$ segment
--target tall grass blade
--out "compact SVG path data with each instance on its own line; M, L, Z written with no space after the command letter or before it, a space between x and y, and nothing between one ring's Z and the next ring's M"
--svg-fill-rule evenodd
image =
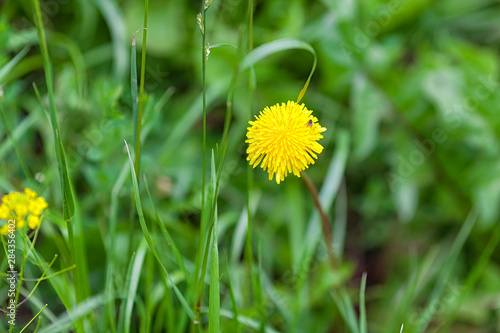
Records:
M34 10L39 42L41 50L49 101L50 116L55 145L56 155L60 178L63 202L63 217L66 223L72 258L77 265L74 276L75 282L76 301L81 302L88 294L89 289L87 268L84 252L85 254L84 242L81 230L81 224L77 220L77 238L75 240L72 221L75 211L75 205L69 175L64 148L61 140L56 108L55 104L54 85L52 69L52 65L49 57L45 32L43 25L41 10L39 0L31 0ZM77 332L83 332L83 321L78 321L75 328Z
M155 206L146 180L146 176L144 174L144 182L147 194L153 209L156 219L157 224L158 224L163 235L168 245L172 251L177 262L183 273L187 283L191 290L195 290L193 288L192 281L189 277L188 271L185 266L184 260L179 250L170 234L166 228L164 223L159 215Z
M233 286L231 280L231 276L229 273L229 261L226 256L226 274L228 282L228 286L231 303L231 307L233 312L235 324L235 333L240 333L241 330L238 319L239 313L235 298Z
M140 224L143 233L148 245L154 256L160 265L169 283L170 283L186 312L193 321L194 318L194 313L190 307L188 303L174 282L172 282L170 275L164 265L159 256L155 246L152 238L147 227L142 207L136 174L129 148L127 143L125 140L125 145L127 152L131 169L131 173L133 186L133 193Z
M210 280L209 303L209 333L218 333L220 325L220 302L219 269L218 240L217 234L218 232L217 215L217 211L215 212L212 242L211 263ZM212 149L211 168L211 180L212 191L215 191L215 159L213 150ZM215 206L216 210L217 210L217 206Z
M112 40L113 64L113 73L114 79L118 82L122 82L127 72L127 66L128 60L127 55L126 28L126 24L117 2L114 0L102 0L91 2L98 8L102 15L110 32Z
M217 240L217 217L215 217L215 224L213 230L213 241L211 257L210 287L209 302L209 333L218 333L220 325L220 298L219 275L219 258Z
M243 58L240 64L239 70L242 72L251 67L263 59L278 52L295 49L308 51L313 57L313 64L309 75L297 98L297 104L301 100L307 90L308 87L317 65L317 56L315 51L310 44L300 40L291 38L285 38L264 44L254 49Z
M195 284L200 271L201 259L203 255L204 241L204 237L207 228L206 223L206 192L205 188L206 180L206 152L207 110L206 103L207 105L206 86L206 67L207 61L206 46L206 13L209 6L206 6L204 1L202 1L201 12L197 18L200 30L202 36L201 51L202 75L202 112L203 116L202 149L202 174L201 197L201 208L200 223L198 245L196 256L195 279ZM196 300L194 306L196 316L195 321L199 322L198 300ZM196 294L199 291L195 290Z
M63 197L63 214L65 221L70 221L74 213L74 201L71 189L69 175L66 161L66 157L62 143L57 117L57 113L55 105L54 86L52 67L49 56L47 46L45 31L43 26L42 17L39 0L31 0L34 9L38 34L46 80L49 100L49 106L51 122L54 137L58 168L61 180L61 186Z
M364 274L363 272L361 283L359 295L359 304L360 314L359 321L360 333L367 333L367 326L366 309L365 298L366 282L367 276L366 271Z
M30 46L25 46L20 52L5 65L0 69L0 86L5 78L9 73L24 57L28 52L30 48Z
M100 294L90 298L79 304L69 312L62 315L54 322L38 331L41 333L51 333L66 332L72 329L72 322L82 318L90 314L106 303L108 301L114 301L112 300L107 300L104 295Z
M139 177L140 171L140 153L141 139L140 141L141 133L142 123L144 103L144 87L145 83L146 61L147 30L148 24L148 5L149 1L145 0L144 18L142 46L141 63L141 68L140 83L138 103L138 113L136 121L137 130L136 128L135 157L135 163L134 165L136 172L137 177ZM139 178L136 179L139 181Z
M125 303L122 303L121 316L120 324L118 330L120 332L129 333L131 324L132 316L132 312L135 301L136 296L145 256L147 248L147 245L144 241L140 243L137 253L131 258L128 271L126 279L125 292L126 294L125 299Z

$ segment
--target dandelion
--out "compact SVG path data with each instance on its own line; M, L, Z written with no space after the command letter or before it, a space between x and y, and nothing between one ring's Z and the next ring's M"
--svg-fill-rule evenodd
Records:
M313 110L308 110L304 104L299 104L289 100L288 103L277 104L266 108L257 116L255 121L248 121L251 126L247 128L247 138L245 142L249 144L247 151L249 164L254 168L260 163L263 170L268 172L271 181L275 174L278 185L290 172L300 178L300 172L306 169L310 164L314 164L317 157L324 149L317 141L323 137L322 132L326 131L326 127L321 127L317 118L312 115Z
M12 192L3 196L0 205L0 220L16 220L16 229L25 227L27 221L29 228L34 229L42 222L40 217L44 209L49 206L43 197L38 197L36 192L26 187L24 193L16 192ZM6 222L0 229L0 234L5 235L8 233L8 225Z

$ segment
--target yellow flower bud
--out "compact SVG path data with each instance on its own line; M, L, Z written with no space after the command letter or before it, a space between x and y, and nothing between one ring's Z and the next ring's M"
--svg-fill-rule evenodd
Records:
M0 219L2 219L7 220L11 213L11 211L8 205L4 203L3 202L0 206Z
M37 193L29 188L26 188L25 191L24 190L26 196L30 199L35 199L37 197Z
M28 225L31 229L35 229L40 223L40 217L32 214L28 218Z
M26 222L24 218L16 218L16 228L23 228L26 224Z

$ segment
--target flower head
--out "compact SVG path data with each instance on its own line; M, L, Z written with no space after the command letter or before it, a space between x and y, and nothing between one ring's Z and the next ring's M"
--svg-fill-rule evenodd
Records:
M323 137L322 132L326 131L326 127L321 127L317 118L312 115L313 110L308 110L304 104L299 104L289 100L288 103L277 104L266 108L257 116L255 121L248 121L251 126L247 128L247 142L249 146L247 150L247 159L254 168L260 163L263 170L268 170L270 181L276 174L276 181L278 185L291 172L300 178L300 172L308 168L309 164L314 164L318 154L322 152L323 148L317 141Z
M43 210L49 206L43 197L38 197L36 192L26 187L24 193L16 192L12 192L3 196L0 205L0 219L5 220L14 220L17 228L23 228L26 224L26 217L28 222L28 226L32 229L35 229L41 222L40 216ZM6 235L9 231L7 222L0 229L0 234Z

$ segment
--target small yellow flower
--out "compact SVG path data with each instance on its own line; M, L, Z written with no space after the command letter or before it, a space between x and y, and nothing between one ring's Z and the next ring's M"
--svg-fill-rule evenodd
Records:
M11 213L9 206L5 203L2 203L0 206L0 219L4 219L4 220L8 219Z
M26 188L24 192L25 192L26 197L30 199L36 199L37 197L37 193L29 188Z
M32 214L28 218L28 226L32 229L34 229L39 225L40 221L40 217Z
M22 228L25 226L26 222L24 218L16 218L16 227L17 229Z
M277 104L266 108L257 116L255 121L248 121L251 126L247 128L247 138L245 142L250 144L247 150L247 159L254 168L260 163L263 170L268 170L270 181L276 173L276 181L278 185L291 172L300 178L300 172L308 168L309 164L314 164L318 154L324 149L317 141L323 137L322 132L326 131L326 127L321 127L317 118L312 115L313 110L308 110L304 104L299 104L289 100L288 103Z
M41 222L40 216L44 209L49 206L43 197L38 197L36 192L28 188L25 188L24 193L12 192L2 197L2 201L0 205L0 219L5 220L15 220L16 224L16 228L23 228L26 224L26 218L31 229L35 229ZM6 235L9 231L7 222L0 229L0 234Z

